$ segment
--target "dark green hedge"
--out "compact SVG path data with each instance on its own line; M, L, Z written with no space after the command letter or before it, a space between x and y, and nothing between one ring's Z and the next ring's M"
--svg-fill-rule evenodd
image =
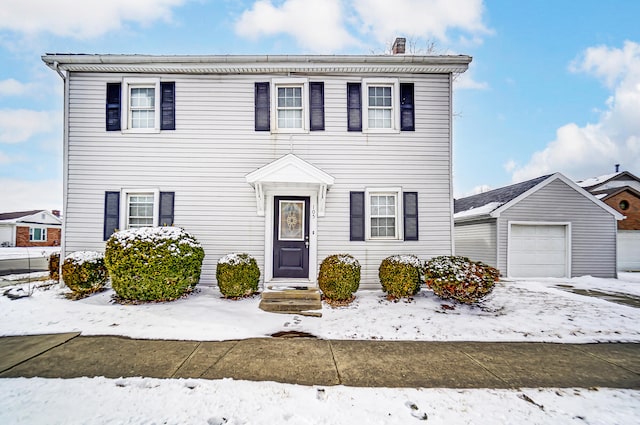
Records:
M175 227L148 227L144 228L124 230L114 233L106 243L105 261L111 278L113 288L119 297L128 300L151 301L165 301L177 299L193 289L199 282L204 254L204 250L195 238L182 229Z
M216 271L216 277L220 291L225 297L232 298L243 297L251 295L257 292L260 275L260 271L257 264L256 260L246 253L235 253L226 255L218 261Z
M382 262L379 268L379 278L383 289L389 296L394 298L407 297L414 295L420 290L421 280L421 264L419 259L414 255L396 255L385 258Z
M327 257L321 262L318 279L318 284L324 296L331 300L342 301L351 299L354 293L358 290L361 276L361 267L358 261L354 257L349 254L335 254Z
M95 292L101 289L105 284L107 280L107 270L105 266L104 256L100 253L89 251L80 251L69 254L65 258L62 267L62 277L65 284L76 294L87 294Z

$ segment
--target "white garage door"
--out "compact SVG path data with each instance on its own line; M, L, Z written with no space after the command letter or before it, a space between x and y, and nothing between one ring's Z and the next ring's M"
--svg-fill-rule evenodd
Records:
M618 263L618 270L623 271L640 271L640 230L628 230L626 231L620 230L617 237L618 243L617 247Z
M536 225L512 224L510 229L509 252L509 267L508 276L513 277L567 277L567 225Z

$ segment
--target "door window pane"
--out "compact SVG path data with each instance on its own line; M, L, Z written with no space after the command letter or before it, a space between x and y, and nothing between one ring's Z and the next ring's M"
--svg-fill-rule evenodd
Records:
M280 201L279 206L279 240L285 240L300 241L304 240L304 201Z

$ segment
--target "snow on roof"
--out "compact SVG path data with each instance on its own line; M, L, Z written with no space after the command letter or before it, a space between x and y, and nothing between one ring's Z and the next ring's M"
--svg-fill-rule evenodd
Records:
M454 214L454 218L467 218L490 214L493 211L505 203L501 202L490 202L490 203L477 207L473 207L468 210L459 212Z
M590 178L580 181L576 181L577 185L584 188L588 188L605 182L613 178L622 173L623 172L618 172L610 174Z

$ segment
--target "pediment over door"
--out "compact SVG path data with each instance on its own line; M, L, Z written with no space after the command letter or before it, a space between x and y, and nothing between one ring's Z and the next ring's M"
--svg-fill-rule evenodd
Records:
M246 181L255 189L258 215L265 215L265 198L264 193L268 190L283 188L299 188L312 189L317 191L318 199L318 216L324 216L325 210L325 203L327 190L333 185L334 181L333 177L317 167L301 159L293 154L288 154L246 175Z

